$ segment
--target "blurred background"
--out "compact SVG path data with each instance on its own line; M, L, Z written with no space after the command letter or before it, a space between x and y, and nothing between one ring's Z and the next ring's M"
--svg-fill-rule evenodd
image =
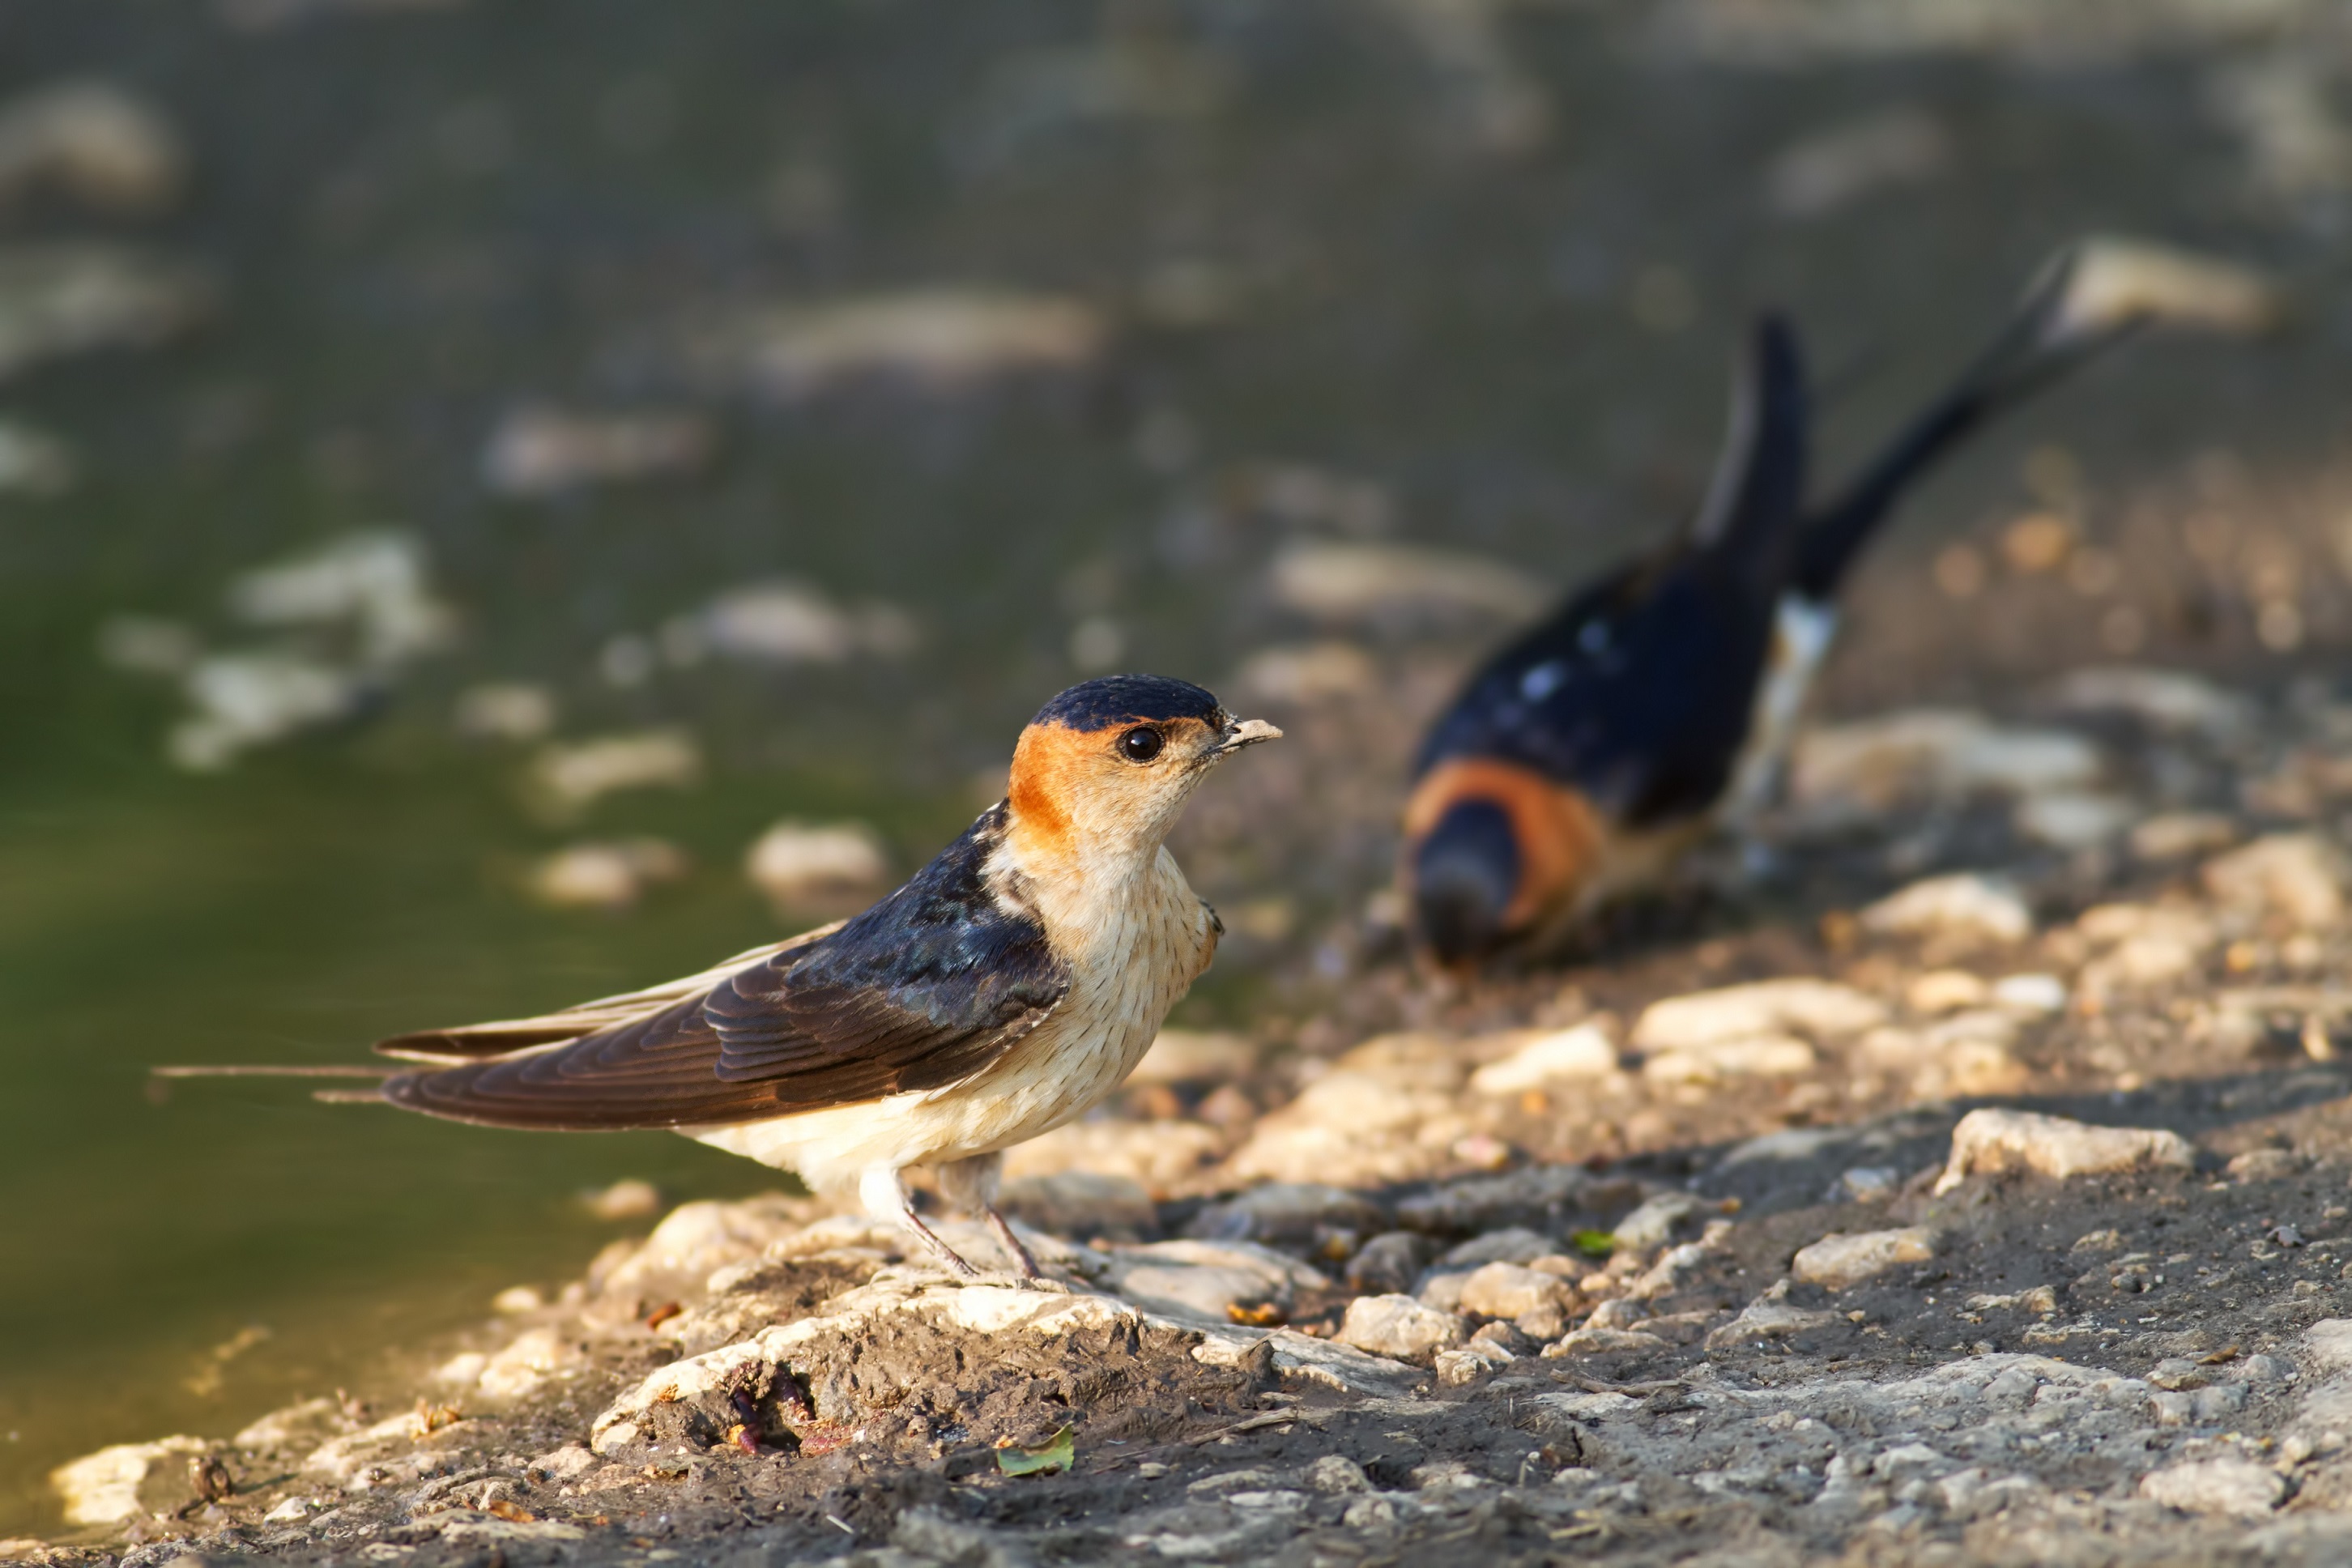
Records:
M372 1346L472 1319L499 1287L564 1279L654 1200L600 1189L633 1177L673 1198L760 1189L767 1173L672 1138L499 1135L309 1101L298 1085L146 1083L155 1062L352 1061L389 1031L533 1010L661 979L856 905L915 867L995 795L1019 723L1070 680L1122 668L1183 675L1286 723L1328 700L1349 705L1255 795L1204 796L1186 860L1237 931L1181 1019L1279 1032L1380 951L1360 937L1414 729L1474 655L1571 580L1674 525L1705 485L1731 350L1752 308L1792 310L1823 383L1826 467L1861 452L1982 342L2043 258L2086 231L2146 236L2242 269L2284 303L2275 331L2132 343L1982 442L1921 495L1864 572L1829 705L1985 696L2080 662L2162 661L2284 691L2331 680L2352 622L2351 17L2332 0L1018 0L945 8L898 1L8 0L0 17L0 1536L44 1522L47 1468L105 1441L234 1428L281 1398L355 1376Z

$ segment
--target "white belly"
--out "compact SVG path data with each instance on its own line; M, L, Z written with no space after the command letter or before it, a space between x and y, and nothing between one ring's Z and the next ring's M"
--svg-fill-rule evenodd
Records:
M1153 876L1076 937L1070 991L1041 1026L990 1068L954 1085L748 1123L688 1131L702 1142L796 1173L814 1191L846 1193L870 1170L938 1164L1009 1148L1086 1113L1118 1089L1149 1048L1169 1010L1208 963L1215 944L1206 911L1163 850Z

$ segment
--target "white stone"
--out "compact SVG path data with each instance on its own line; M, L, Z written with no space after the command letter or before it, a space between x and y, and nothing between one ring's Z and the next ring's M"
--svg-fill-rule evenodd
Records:
M653 885L681 879L688 869L688 858L677 846L660 838L645 837L616 841L594 841L571 845L535 863L524 876L524 890L536 901L551 908L615 910L629 908Z
M938 288L853 297L755 315L728 334L755 387L774 395L797 400L866 381L885 382L929 395L956 394L1013 374L1076 372L1092 364L1108 346L1110 324L1093 306L1075 297L987 289Z
M2241 833L2237 822L2224 815L2204 812L2176 812L2149 816L2134 826L2127 840L2134 857L2144 861L2175 860L2224 849L2235 842Z
M1864 929L1879 933L1919 937L1962 937L2004 942L2017 942L2031 935L2034 926L2031 909L2017 888L2004 879L1972 873L1954 873L1919 880L1867 907L1859 917Z
M1832 1233L1796 1252L1790 1272L1798 1279L1840 1291L1900 1265L1929 1260L1937 1255L1938 1238L1931 1226L1917 1226L1849 1235Z
M887 853L875 831L860 822L814 824L787 819L774 824L751 846L745 858L746 877L773 903L786 907L876 893L887 886L891 872Z
M1226 1138L1216 1129L1201 1122L1175 1120L1145 1121L1106 1118L1071 1122L1008 1151L1004 1171L1007 1181L1079 1171L1129 1178L1154 1195L1165 1194L1203 1169L1225 1147Z
M189 1459L206 1451L211 1446L199 1437L177 1436L151 1442L111 1446L56 1468L48 1478L62 1501L66 1522L78 1525L110 1525L137 1516L142 1510L138 1493L151 1472L163 1467L184 1467Z
M1602 1077L1616 1073L1618 1066L1617 1049L1604 1030L1591 1023L1563 1030L1535 1033L1508 1055L1480 1067L1470 1076L1470 1087L1479 1093L1495 1096L1512 1096L1561 1079Z
M1617 1224L1612 1234L1619 1247L1644 1253L1669 1242L1675 1227L1719 1211L1717 1205L1689 1193L1670 1192L1651 1196Z
M1462 1342L1466 1337L1465 1326L1456 1315L1430 1309L1410 1296L1393 1295L1360 1297L1350 1303L1336 1338L1342 1343L1376 1355L1408 1361Z
M675 618L661 628L660 641L665 657L674 665L688 665L711 654L759 665L838 664L863 654L886 658L904 658L920 644L919 627L901 607L874 600L849 606L837 603L817 584L797 578L779 578L740 585L717 595L695 614Z
M585 1447L575 1443L567 1445L530 1460L526 1468L527 1471L557 1482L571 1481L599 1465L598 1458Z
M2037 1113L1990 1109L1971 1111L1955 1127L1948 1163L1935 1189L1938 1194L1949 1191L1972 1173L2025 1169L2060 1179L2079 1175L2125 1172L2151 1167L2194 1168L2193 1149L2180 1136L2168 1131L2100 1127Z
M551 745L541 750L530 763L530 783L534 794L549 810L565 814L582 811L611 793L646 788L687 789L699 784L703 767L701 750L691 735L678 730L656 730Z
M1459 1347L1437 1351L1433 1359L1433 1368L1440 1383L1448 1385L1465 1384L1485 1373L1507 1364L1517 1359L1507 1348L1490 1342L1472 1341Z
M1915 1013L1930 1015L1981 1006L1990 998L1990 988L1979 976L1959 969L1929 970L1914 978L1905 989L1905 1005Z
M2275 1471L2242 1458L2226 1458L2182 1462L2147 1474L2139 1484L2140 1495L2163 1505L2188 1512L2252 1518L2267 1516L2284 1496L2285 1482Z
M1643 1050L1673 1049L1795 1031L1818 1037L1855 1033L1885 1021L1888 1010L1878 999L1838 983L1809 978L1791 978L1752 983L1664 999L1646 1008L1633 1031L1631 1044Z
M1802 1309L1768 1296L1752 1300L1733 1321L1711 1331L1705 1342L1708 1349L1735 1349L1758 1340L1785 1337L1811 1330L1839 1326L1844 1321L1835 1311Z
M1817 1053L1803 1040L1783 1035L1764 1035L1657 1052L1648 1057L1643 1064L1643 1077L1654 1086L1715 1085L1729 1079L1792 1076L1811 1071L1817 1062Z
M801 1228L794 1215L777 1200L732 1203L713 1200L685 1204L665 1217L635 1253L605 1277L601 1287L607 1295L620 1295L680 1275L698 1283L720 1267L756 1258L770 1243L786 1239Z
M1255 1068L1261 1057L1257 1047L1247 1037L1234 1033L1163 1027L1127 1080L1131 1084L1169 1084L1205 1081L1221 1082L1244 1076Z
M2061 1012L2066 1006L2068 996L2065 982L2057 975L2039 973L2026 973L2007 976L1995 983L1991 991L1991 999L1999 1006L2025 1015L2044 1015Z
M1559 1278L1508 1262L1496 1261L1474 1269L1463 1280L1459 1298L1462 1310L1492 1318L1516 1318L1547 1305L1567 1307L1573 1294Z
M1582 1355L1633 1352L1647 1352L1665 1349L1667 1342L1656 1335L1636 1330L1587 1327L1575 1330L1545 1348L1541 1353L1544 1359L1558 1359Z
M2272 834L2206 862L2201 873L2206 890L2223 904L2249 911L2277 915L2306 930L2333 926L2343 919L2347 868L2344 855L2319 833Z
M2095 847L2119 837L2131 826L2138 809L2135 802L2116 795L2071 791L2025 796L2013 808L2012 820L2019 832L2030 839L2063 851Z
M1549 600L1549 586L1510 566L1462 552L1418 545L1313 540L1292 543L1275 556L1270 580L1274 596L1285 607L1322 622L1339 623L1376 621L1388 616L1478 615L1515 620L1537 615Z
M2095 782L2101 771L2098 752L2086 739L2065 731L1997 728L1979 714L1957 710L1917 709L1838 726L1814 728L1801 735L1792 755L1790 789L1798 804L1880 812L1908 797L1962 798L1983 791L2018 795L2084 787Z
M2126 714L2159 730L2176 732L2198 731L2218 738L2242 733L2256 717L2252 702L2194 675L2142 667L2091 667L2072 671L2056 682L2050 692L2058 708L2070 712Z
M2352 1370L2352 1318L2316 1321L2305 1330L2303 1337L2305 1359L2309 1370L2318 1373L2332 1373Z
M695 472L708 462L714 442L709 423L697 415L676 413L588 414L541 405L519 407L503 416L487 442L479 463L483 482L493 492L516 498L544 498L602 483Z
M1246 1241L1176 1240L1115 1250L1104 1282L1121 1296L1144 1307L1181 1316L1199 1315L1220 1322L1229 1321L1233 1309L1270 1305L1286 1311L1300 1290L1327 1289L1329 1281L1317 1270L1272 1248Z

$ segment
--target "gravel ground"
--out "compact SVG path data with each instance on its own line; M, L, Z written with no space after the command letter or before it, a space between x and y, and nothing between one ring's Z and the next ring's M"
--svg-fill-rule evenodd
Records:
M790 1197L686 1205L558 1290L519 1287L471 1337L392 1352L372 1389L299 1404L229 1437L183 1436L107 1452L60 1477L79 1534L12 1548L29 1561L814 1562L860 1563L1525 1561L2338 1562L2352 1546L2352 1116L2345 869L2329 828L2347 710L2317 689L2242 692L2171 672L2114 668L2020 695L2008 713L1908 710L1812 730L1775 818L1601 938L1588 961L1463 985L1420 973L1396 953L1381 897L1333 930L1266 998L1262 1036L1171 1032L1113 1108L1021 1152L1008 1194L1054 1276L1048 1289L950 1282L863 1218ZM1315 799L1318 773L1351 766L1345 698L1329 698L1265 790ZM1301 834L1373 835L1368 823L1293 816ZM1212 817L1189 852L1228 854Z

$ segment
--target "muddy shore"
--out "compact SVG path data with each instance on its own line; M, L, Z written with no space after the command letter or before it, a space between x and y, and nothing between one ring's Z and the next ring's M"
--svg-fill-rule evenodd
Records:
M2035 689L1998 712L1907 709L1815 727L1799 753L1789 802L1746 853L1703 860L1682 893L1629 915L1584 963L1449 986L1398 958L1380 895L1310 946L1265 1005L1265 1035L1171 1032L1112 1108L1016 1153L1011 1195L1053 1282L956 1285L862 1218L789 1197L688 1205L558 1286L518 1285L461 1341L392 1348L367 1391L327 1391L232 1434L184 1434L104 1451L58 1476L74 1528L9 1551L36 1563L837 1561L863 1565L1053 1561L2333 1562L2352 1543L2352 992L2347 872L2331 830L2352 713L2317 688L2239 691L2175 672L2109 668ZM1345 699L1300 704L1297 746L1262 788L1315 799L1318 772L1347 766ZM1185 853L1213 864L1262 801L1196 823Z

